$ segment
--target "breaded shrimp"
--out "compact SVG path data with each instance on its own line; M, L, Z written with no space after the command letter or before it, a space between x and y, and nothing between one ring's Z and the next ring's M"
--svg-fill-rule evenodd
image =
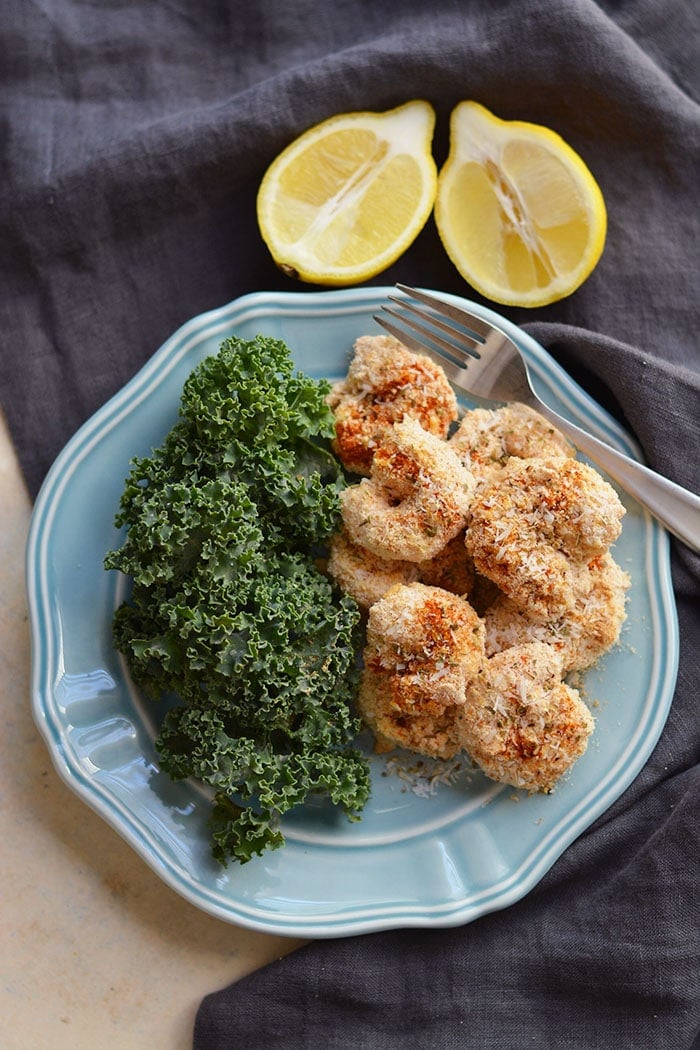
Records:
M466 702L459 715L459 730L461 743L475 763L493 780L532 791L550 791L556 782L585 751L595 723L577 691L561 681L562 667L560 654L541 641L506 649L487 660L481 673L468 685Z
M480 480L486 480L499 473L511 457L517 457L521 459L559 457L574 458L575 450L560 431L537 411L521 403L513 403L495 410L475 409L465 413L458 428L449 440L451 445L467 468Z
M374 454L383 441L386 430L393 424L409 416L418 420L426 431L446 439L450 425L458 415L455 395L441 368L426 357L412 353L392 336L361 336L354 344L354 355L345 379L334 385L327 400L335 415L336 433L332 448L347 470L365 476L369 475Z
M566 458L522 460L514 457L509 460L499 475L484 483L473 500L465 544L478 572L492 580L517 606L526 610L530 617L541 622L557 618L571 610L580 593L590 589L586 564L604 553L619 534L624 509L614 489L592 468L578 460Z
M561 654L564 674L574 670L583 670L593 665L598 658L618 641L625 616L626 592L630 585L630 576L620 568L607 552L588 566L589 587L577 596L573 608L559 618L542 623L535 622L504 595L500 595L484 613L486 629L486 650L488 657L513 646L535 641L546 642Z
M363 674L358 699L360 713L375 735L380 751L399 746L424 754L442 758L452 757L461 748L456 735L457 715L464 703L466 686L478 673L484 658L484 630L482 622L466 600L439 588L415 583L391 589L369 612Z
M474 579L473 567L465 549L463 532L459 534L433 558L422 562L412 562L396 559L383 559L350 541L342 528L331 537L326 571L344 592L348 594L366 611L390 589L398 584L421 582L464 596L468 594Z
M351 541L382 558L415 561L424 561L435 556L465 527L476 482L446 442L424 430L416 420L408 417L393 426L375 455L370 478L348 487L341 494L341 509L344 526Z
M350 595L362 609L367 609L380 599L390 589L398 584L407 584L417 580L419 575L419 567L417 563L394 559L390 560L383 559L352 543L344 531L340 530L331 539L327 571L343 591Z

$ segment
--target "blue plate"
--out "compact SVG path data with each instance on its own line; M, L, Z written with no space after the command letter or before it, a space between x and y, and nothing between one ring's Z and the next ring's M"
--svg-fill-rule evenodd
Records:
M398 927L459 925L521 899L545 874L560 854L623 792L644 765L665 724L676 680L678 643L666 534L633 500L621 494L628 511L614 556L632 577L627 619L620 643L583 677L583 692L598 722L587 752L551 796L531 796L494 784L468 766L413 768L416 759L372 756L372 795L360 823L351 823L325 803L305 805L284 821L287 846L241 866L219 867L210 856L208 831L209 797L196 782L173 783L160 771L153 743L159 710L143 701L111 643L111 619L124 594L124 579L102 568L105 552L121 543L113 520L132 456L149 454L176 420L182 384L192 368L232 333L249 339L259 332L283 339L292 348L297 366L313 376L341 377L356 336L381 330L371 318L392 289L362 288L332 292L253 294L191 320L172 336L143 369L74 436L53 465L36 503L28 543L27 574L33 648L32 693L34 715L60 775L72 789L122 835L165 882L199 908L222 919L267 932L300 937L338 936ZM479 305L466 302L468 309L503 326L525 353L539 394L560 413L638 459L638 450L620 427L559 368L539 345L505 319Z

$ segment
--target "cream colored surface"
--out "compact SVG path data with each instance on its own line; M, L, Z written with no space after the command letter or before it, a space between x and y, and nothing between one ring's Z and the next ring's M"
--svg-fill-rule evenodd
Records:
M3 421L0 416L0 761L0 1031L3 1050L74 1050L94 1045L103 1050L183 1050L191 1046L195 1011L203 996L295 948L300 942L255 933L222 922L204 914L169 889L104 822L63 784L33 723L30 706L30 647L24 583L24 552L31 507Z

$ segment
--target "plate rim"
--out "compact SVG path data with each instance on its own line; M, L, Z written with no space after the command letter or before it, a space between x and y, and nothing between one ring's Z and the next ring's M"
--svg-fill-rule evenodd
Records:
M221 903L207 887L185 881L170 862L153 848L137 819L99 784L88 780L83 769L71 763L60 727L52 717L45 698L47 683L42 671L50 671L41 643L47 626L42 617L42 559L63 490L95 443L135 410L162 381L164 363L171 371L204 330L212 334L255 316L287 311L298 318L307 307L310 317L317 317L319 306L327 306L330 312L365 313L395 289L383 286L365 286L358 288L302 292L252 292L186 320L112 397L78 428L55 459L39 491L31 518L24 558L31 638L31 711L59 775L66 785L106 821L171 888L197 907L225 921L267 933L313 938L360 934L384 929L459 926L487 913L511 906L532 890L566 849L623 793L644 767L665 725L673 696L679 657L678 622L670 572L669 537L646 513L646 573L654 554L661 575L654 580L658 601L653 607L655 617L664 616L667 649L662 667L657 666L656 694L662 689L665 702L658 704L645 735L642 762L625 764L621 777L611 779L612 771L606 771L608 786L597 802L592 820L583 814L568 822L568 833L562 837L560 820L548 833L549 844L527 859L504 880L473 895L436 904L433 909L416 903L414 913L405 905L375 904L363 913L306 919L266 912L252 905ZM573 397L594 418L601 437L607 436L636 459L642 459L638 444L548 353L533 337L493 309L458 296L441 293L516 336L536 374L544 365L548 380L557 387L557 396ZM634 750L634 739L628 742L624 754Z

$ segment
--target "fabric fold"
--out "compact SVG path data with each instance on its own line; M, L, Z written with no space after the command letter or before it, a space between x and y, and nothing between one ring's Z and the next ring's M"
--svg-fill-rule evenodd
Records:
M538 339L564 368L636 438L651 466L689 488L700 491L700 352L697 344L700 138L699 9L675 0L434 0L403 0L399 7L385 0L218 2L126 0L115 7L74 0L43 4L6 0L0 32L0 77L3 82L0 205L0 399L30 492L35 497L57 454L83 422L125 384L181 324L250 291L321 291L292 282L277 270L259 235L254 211L258 184L268 164L298 133L337 112L387 109L416 97L430 101L438 114L433 152L440 165L448 153L450 111L470 97L505 118L542 123L559 133L581 154L605 193L609 230L604 254L590 278L570 298L532 311L495 307ZM667 726L643 771L611 808L567 850L525 900L461 928L390 931L310 944L202 1001L194 1031L194 1050L433 1047L508 1050L544 1046L591 1050L691 1050L700 1022L697 921L698 697L700 559L673 541L672 569L682 639L678 683ZM372 283L423 286L484 302L466 286L447 257L432 219L403 257Z

